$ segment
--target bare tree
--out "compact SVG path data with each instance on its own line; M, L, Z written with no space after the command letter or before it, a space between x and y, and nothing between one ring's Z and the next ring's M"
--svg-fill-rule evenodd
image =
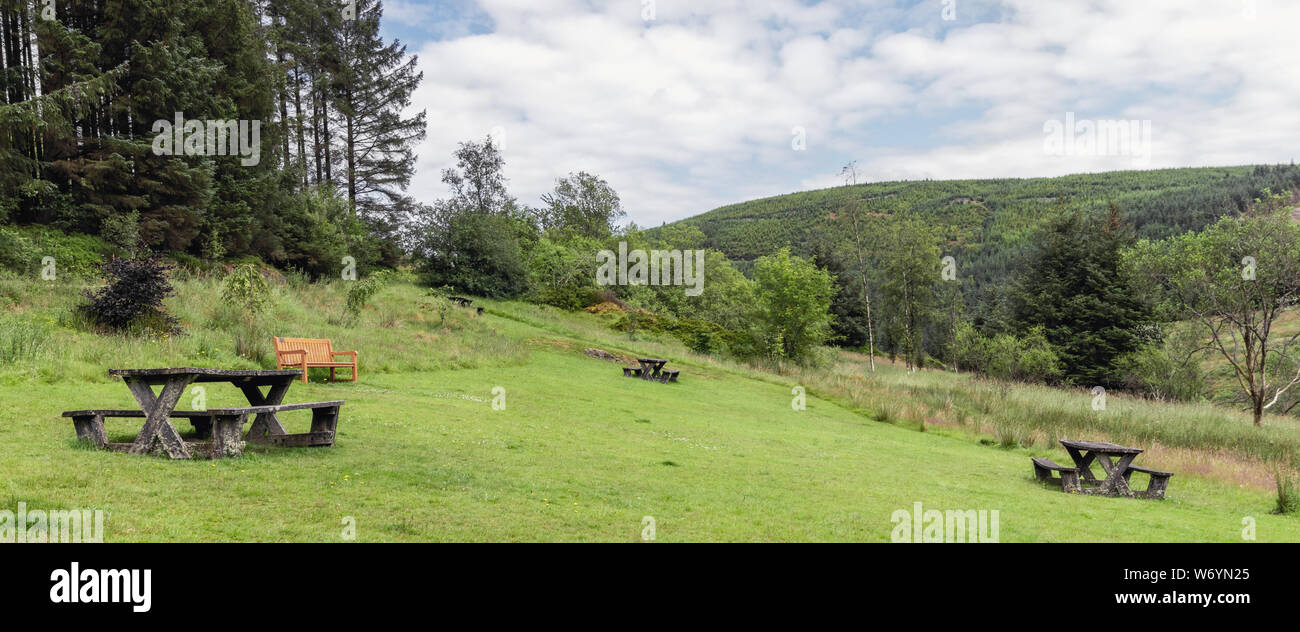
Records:
M845 178L846 186L856 185L858 173L857 166L857 161L853 160L846 164L840 171L840 176Z
M849 220L852 230L857 264L860 277L865 304L868 334L870 370L874 373L876 369L874 358L874 334L871 310L871 295L868 280L868 274L866 262L863 252L862 235L862 225L865 221L865 211L861 203L855 203L846 208L844 215Z

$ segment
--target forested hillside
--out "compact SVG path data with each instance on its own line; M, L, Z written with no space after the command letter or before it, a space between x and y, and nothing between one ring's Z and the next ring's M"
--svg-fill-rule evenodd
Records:
M1029 236L1049 217L1077 209L1101 213L1114 203L1121 217L1142 238L1159 239L1202 228L1224 215L1244 212L1266 189L1276 192L1300 189L1300 168L1290 165L1107 172L1051 178L888 182L853 185L784 195L725 206L676 223L682 226L696 226L705 234L707 246L719 249L739 265L787 246L806 256L836 249L843 251L851 238L851 225L842 218L846 210L859 207L864 213L863 233L881 235L890 219L921 220L941 241L943 254L955 257L969 305L989 287L1004 283L1015 269Z

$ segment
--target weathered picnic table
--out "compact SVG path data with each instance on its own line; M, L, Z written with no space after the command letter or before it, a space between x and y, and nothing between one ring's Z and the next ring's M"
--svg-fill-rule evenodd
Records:
M235 457L242 455L242 441L290 446L333 445L340 410L345 401L333 401L292 404L281 404L288 389L301 374L297 369L273 370L231 370L186 367L154 369L111 369L109 375L121 376L142 410L91 409L64 412L62 416L74 419L79 438L90 440L100 446L136 454L148 453L157 441L165 453L173 459L192 458L195 450L205 450L212 458ZM241 389L250 407L176 411L176 406L190 384L228 382ZM125 444L111 444L107 442L102 420L117 417L143 417L145 422L135 440ZM311 408L313 415L310 433L288 434L275 413ZM211 438L211 442L185 442L171 422L170 418L189 418L200 438ZM241 441L242 427L250 415L256 415L252 425ZM154 386L162 386L156 395Z
M640 365L642 370L641 377L647 380L658 379L661 370L668 360L653 358L638 358L637 360Z
M1059 480L1064 490L1096 495L1158 499L1163 499L1171 473L1135 466L1131 462L1145 450L1104 442L1059 440L1076 465L1072 468L1060 466L1045 458L1033 458L1036 476L1041 480ZM1151 477L1146 491L1134 491L1129 484L1132 472L1143 472ZM1099 463L1104 470L1105 478L1099 480L1092 470L1093 463ZM1060 479L1051 479L1050 471L1060 472Z
M650 381L657 381L663 383L676 382L680 371L674 370L663 370L663 366L667 363L667 360L652 358L637 358L641 368L623 367L623 376L628 377L638 377Z

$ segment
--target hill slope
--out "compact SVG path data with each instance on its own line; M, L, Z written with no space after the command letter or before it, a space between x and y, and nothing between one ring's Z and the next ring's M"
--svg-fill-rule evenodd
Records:
M1140 237L1161 238L1201 228L1224 214L1242 211L1267 187L1274 192L1300 190L1300 168L1293 166L1246 166L1238 167L1127 171L1025 179L881 182L802 192L728 205L676 223L699 228L706 237L706 246L722 250L731 260L748 261L789 245L797 254L810 255L819 242L834 248L846 240L846 228L835 218L851 204L860 204L881 221L896 217L922 219L945 243L945 254L957 256L965 278L971 278L975 288L1003 282L1014 266L1018 255L1036 226L1055 212L1077 208L1104 209L1113 202Z
M1241 516L1256 516L1260 540L1300 540L1300 519L1270 515L1270 492L1180 465L1165 503L1069 496L1032 482L1027 452L980 445L980 412L968 408L962 394L981 395L968 376L882 368L880 376L863 381L853 355L822 373L782 377L687 352L673 341L629 338L609 331L597 317L520 304L489 302L486 316L429 305L418 289L403 284L387 288L355 322L335 324L345 296L340 284L278 287L272 311L259 325L281 334L328 335L361 354L361 382L295 384L286 401L345 399L338 444L328 449L250 448L242 460L181 462L80 449L61 409L131 405L127 389L104 374L109 367L167 365L266 366L265 360L238 359L236 335L242 325L226 322L211 283L201 279L179 283L179 297L168 302L192 334L169 339L105 337L88 332L67 316L75 291L25 286L33 300L7 309L8 322L44 327L27 345L5 344L11 364L0 391L0 507L105 509L107 540L340 540L345 517L355 518L357 540L640 540L646 515L654 518L659 541L812 540L888 541L897 509L999 510L1001 541L1114 540L1240 541ZM593 345L619 355L657 354L683 371L681 384L667 385L624 379L618 364L590 358L582 350ZM926 409L952 420L974 415L977 421L918 433L910 417ZM990 415L1012 417L1016 397L1041 399L1038 389L1015 389ZM243 404L237 391L212 387L208 406ZM873 421L874 396L898 407L890 424ZM809 387L807 410L793 410L791 389L797 382ZM139 425L118 420L108 430L115 437L131 436ZM284 415L291 432L304 430L308 419L302 413ZM1174 452L1154 452L1145 464L1169 467ZM1082 407L1088 396L1061 393L1061 407ZM492 408L493 388L505 388L505 411ZM9 292L28 281L5 280ZM1293 426L1275 429L1293 438ZM1113 421L1130 423L1127 410Z

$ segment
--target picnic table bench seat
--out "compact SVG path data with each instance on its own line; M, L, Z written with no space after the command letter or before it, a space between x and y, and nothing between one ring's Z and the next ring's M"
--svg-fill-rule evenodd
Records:
M665 369L660 372L660 383L676 382L680 371L673 369Z
M642 374L642 369L633 367L623 367L623 373L624 377L640 377Z
M1033 457L1032 459L1035 475L1039 481L1059 486L1066 492L1075 493L1080 491L1079 468L1062 466L1047 458L1041 457ZM1051 472L1058 472L1059 476L1054 477Z
M1127 483L1133 471L1141 472L1147 474L1150 478L1147 489L1142 492L1135 492L1144 498L1151 499L1163 499L1169 482L1169 478L1173 476L1173 473L1137 466L1130 465L1124 473L1124 478Z
M327 446L333 444L340 408L345 401L334 401L252 406L232 408L216 408L199 411L172 410L167 417L189 419L199 437L210 440L185 442L192 454L206 455L212 458L239 457L242 453L242 441L248 441L286 446ZM89 441L98 447L127 452L133 443L108 443L104 425L104 418L147 418L147 414L144 410L124 409L87 409L62 412L62 416L72 419L79 439ZM311 432L295 434L270 434L256 425L244 437L242 430L250 415L273 415L274 413L308 409L313 411Z

